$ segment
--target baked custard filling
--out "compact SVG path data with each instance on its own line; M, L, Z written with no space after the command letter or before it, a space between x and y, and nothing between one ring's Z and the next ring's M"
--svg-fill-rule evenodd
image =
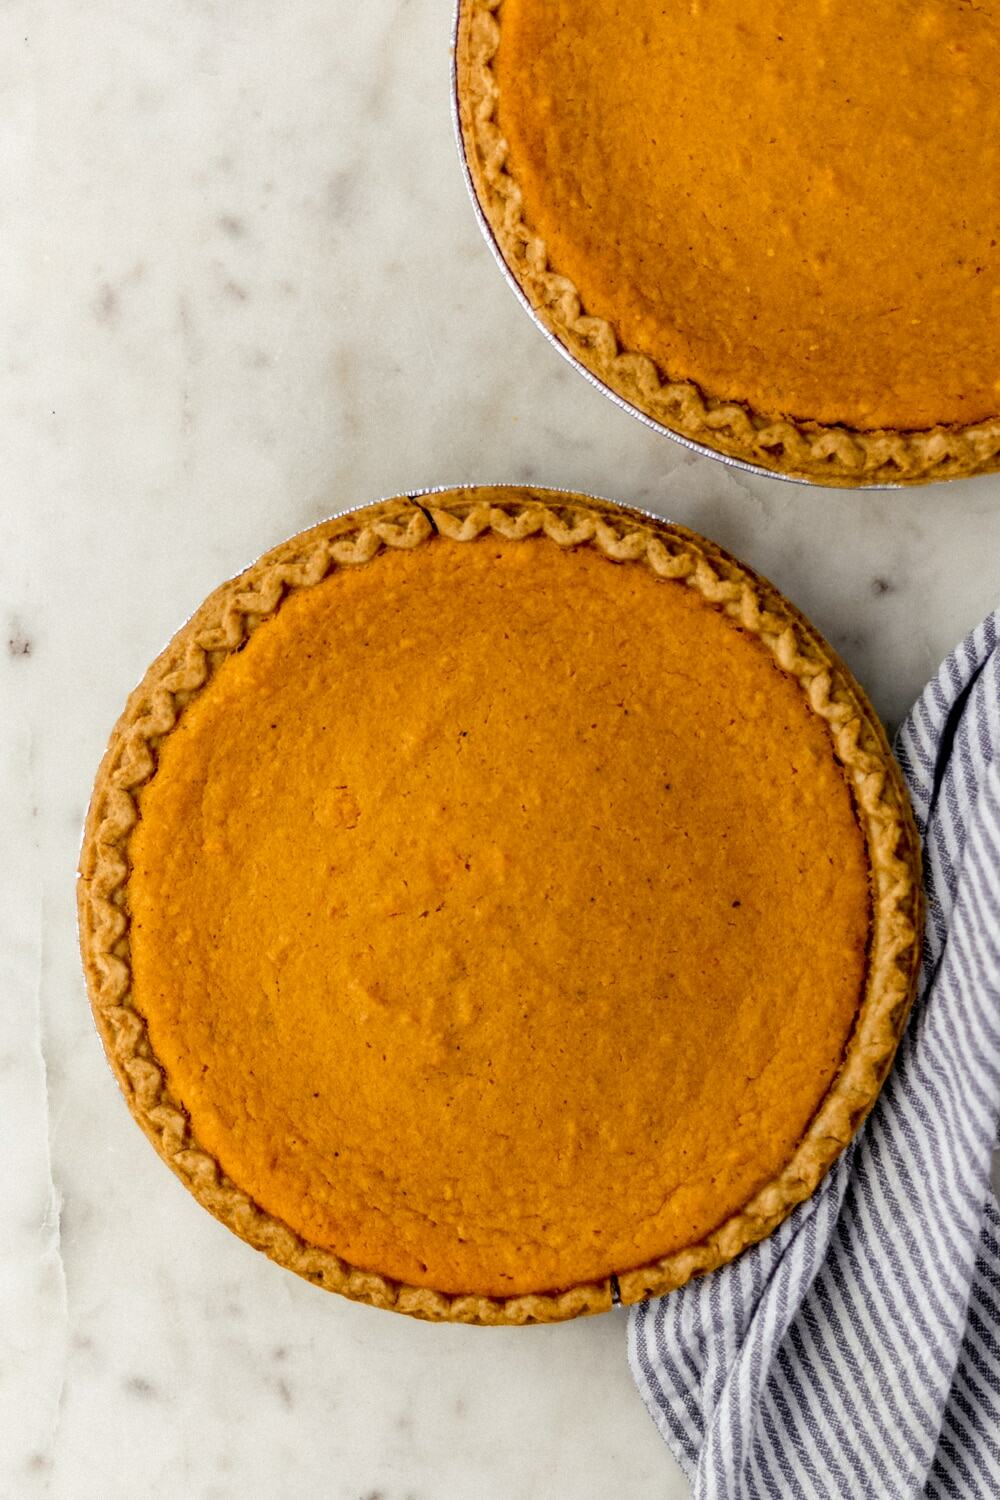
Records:
M766 417L900 431L984 421L1000 412L1000 6L997 0L883 0L867 7L852 0L673 0L550 0L503 0L498 7L465 1L499 21L499 43L490 65L497 87L496 117L525 225L543 242L551 270L576 285L585 313L609 321L622 348L649 356L670 380L692 380L711 397L743 402Z
M439 1291L502 1295L559 1288L642 1265L707 1235L787 1164L838 1069L864 992L871 904L866 843L826 724L760 641L691 588L583 549L487 536L459 546L439 538L412 551L391 550L290 594L188 704L158 749L156 772L139 793L127 893L133 1002L199 1143L263 1209L354 1265Z

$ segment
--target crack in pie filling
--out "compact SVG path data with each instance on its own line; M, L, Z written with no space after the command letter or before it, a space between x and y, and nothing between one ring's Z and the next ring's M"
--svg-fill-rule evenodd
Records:
M461 129L475 190L498 246L537 315L584 365L646 414L684 436L770 468L837 484L950 477L997 466L1000 437L1000 15L998 0L887 0L866 7L851 0L616 0L462 0L457 57Z
M771 587L694 535L587 498L538 491L469 490L373 507L298 536L206 601L130 699L98 778L81 865L82 944L97 1020L133 1112L205 1205L278 1261L350 1295L427 1316L520 1322L606 1307L618 1282L625 1300L677 1284L765 1234L813 1185L873 1102L912 996L918 894L916 840L899 778L871 709L834 655Z

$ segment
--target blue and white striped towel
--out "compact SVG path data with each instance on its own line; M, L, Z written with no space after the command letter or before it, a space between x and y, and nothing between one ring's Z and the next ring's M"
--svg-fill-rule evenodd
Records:
M652 1417L692 1482L696 1500L805 1497L809 1500L1000 1497L1000 1216L989 1181L1000 1103L1000 611L981 625L946 661L905 722L896 744L923 840L929 909L920 994L893 1070L865 1127L810 1201L800 1206L770 1239L722 1270L630 1313L628 1347L632 1373Z

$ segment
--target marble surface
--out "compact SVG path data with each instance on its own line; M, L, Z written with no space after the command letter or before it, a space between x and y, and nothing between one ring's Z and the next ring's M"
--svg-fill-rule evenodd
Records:
M703 529L772 577L828 632L894 724L945 651L994 603L1000 586L1000 478L879 495L832 493L734 474L649 432L591 388L557 356L516 305L478 235L457 166L448 104L450 0L285 0L279 7L260 0L91 0L87 7L8 0L0 12L0 157L5 185L0 255L2 494L0 498L0 992L5 1010L0 1055L0 1497L319 1497L335 1500L653 1500L679 1500L687 1491L628 1380L620 1314L555 1329L489 1331L426 1327L330 1298L266 1263L206 1216L154 1156L118 1098L90 1020L75 946L73 873L89 785L112 721L147 662L211 586L283 536L340 507L411 487L466 480L533 480L620 497Z

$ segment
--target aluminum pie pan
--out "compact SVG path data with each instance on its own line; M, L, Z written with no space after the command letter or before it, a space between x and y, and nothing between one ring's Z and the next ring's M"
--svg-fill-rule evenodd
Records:
M594 387L618 407L652 430L698 455L752 475L821 490L836 488L861 491L893 491L909 487L898 483L871 483L827 485L801 475L789 474L741 459L682 435L654 418L614 390L584 365L540 317L505 258L483 209L475 187L461 123L458 70L458 38L464 0L455 0L450 65L452 122L462 174L479 228L493 257L515 297L536 327L565 360Z

